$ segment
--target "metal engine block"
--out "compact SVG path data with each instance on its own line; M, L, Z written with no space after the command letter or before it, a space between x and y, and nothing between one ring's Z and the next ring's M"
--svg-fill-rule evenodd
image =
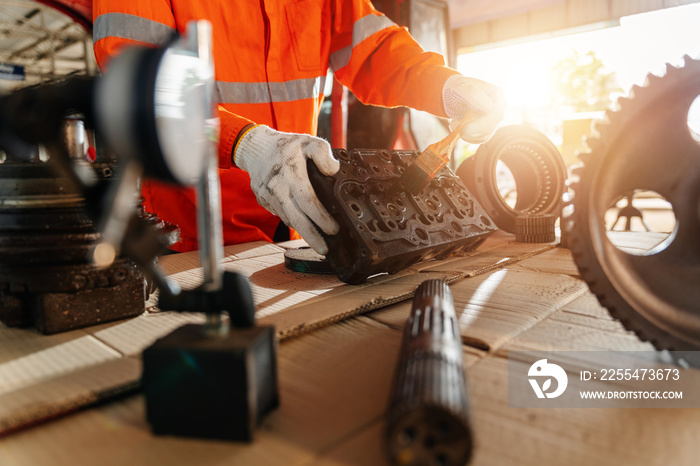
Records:
M337 235L323 235L329 247L327 258L339 279L350 284L357 284L378 273L395 273L417 262L472 251L497 229L493 222L460 180L449 168L445 167L419 195L413 196L399 182L400 174L420 154L416 151L354 150L334 149L334 155L340 162L340 170L333 176L323 175L311 161L308 165L310 180L320 200L341 227Z

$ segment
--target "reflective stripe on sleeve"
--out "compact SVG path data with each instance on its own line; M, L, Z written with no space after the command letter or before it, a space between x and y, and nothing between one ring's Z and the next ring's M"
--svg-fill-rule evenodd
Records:
M98 16L95 20L93 27L93 43L101 39L110 37L128 39L154 45L164 45L175 31L174 28L159 22L138 16L124 13L106 13Z
M284 102L316 98L323 92L326 76L320 77L299 79L282 82L254 82L250 83L217 81L218 103L253 104L257 103Z
M352 40L352 44L331 54L330 59L330 66L334 71L342 68L349 63L353 49L360 43L374 34L378 32L396 25L395 23L385 16L379 15L369 14L357 20L353 25Z

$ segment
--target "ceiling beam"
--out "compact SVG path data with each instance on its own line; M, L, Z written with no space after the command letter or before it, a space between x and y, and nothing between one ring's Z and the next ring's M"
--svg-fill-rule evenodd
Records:
M511 15L471 24L453 30L453 40L458 53L465 53L479 46L485 46L528 37L554 33L597 24L616 24L621 17L656 10L700 2L700 0L562 0L548 5Z
M85 33L83 29L76 25L75 26L74 31L67 29L63 31L52 31L48 29L30 25L26 25L19 29L13 21L0 21L0 34L2 34L6 37L25 37L44 38L48 34L53 33L54 37L61 38L73 38L85 36Z
M67 23L59 29L55 31L51 30L47 30L45 35L32 43L24 47L14 51L9 58L13 58L21 56L26 56L26 53L29 52L48 41L58 40L62 44L66 42L76 42L73 38L68 39L61 34L72 27L73 23Z

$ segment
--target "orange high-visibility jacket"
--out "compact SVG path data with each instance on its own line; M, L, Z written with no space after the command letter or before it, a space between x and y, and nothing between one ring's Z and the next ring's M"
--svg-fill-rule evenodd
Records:
M166 43L175 30L184 34L187 22L194 19L207 19L212 23L216 86L221 129L219 151L219 160L225 245L264 239L270 242L280 220L259 206L251 189L248 174L232 165L231 154L234 142L241 129L252 122L267 125L281 131L315 134L328 69L364 103L393 107L407 106L445 117L441 94L444 81L456 71L446 67L441 55L424 51L408 33L373 8L369 0L94 0L93 5L93 37L95 54L99 65L104 70L109 59L125 45L160 45ZM145 208L165 220L180 225L182 240L172 248L183 252L197 248L195 197L193 191L152 182L144 184Z

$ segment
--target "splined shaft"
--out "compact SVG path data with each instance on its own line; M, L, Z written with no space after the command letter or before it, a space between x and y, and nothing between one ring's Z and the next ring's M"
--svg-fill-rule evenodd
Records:
M462 346L450 289L443 281L434 279L423 282L416 290L411 313L406 325L389 409L386 442L388 453L393 463L399 465L465 465L470 458L472 450L472 437L468 414L468 400L462 359Z

